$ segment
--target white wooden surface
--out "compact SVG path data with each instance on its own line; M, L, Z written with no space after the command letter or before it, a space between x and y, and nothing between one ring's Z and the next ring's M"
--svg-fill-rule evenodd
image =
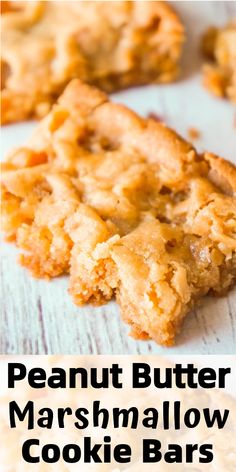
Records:
M235 352L236 340L236 290L232 290L227 297L219 299L208 298L204 300L203 306L187 317L175 347L167 349L162 348L151 342L137 342L127 336L128 329L120 319L118 306L113 302L98 308L87 307L79 309L73 305L67 292L67 277L61 278L50 282L33 280L27 272L16 264L16 250L11 246L2 244L1 271L2 305L0 352L7 354L144 354L152 353L179 354L183 353L202 354L230 354ZM126 104L144 116L152 111L163 117L168 124L186 137L188 128L195 127L201 131L201 138L195 143L199 150L208 149L236 162L236 110L228 103L211 97L201 86L201 78L200 74L201 58L198 51L200 35L209 24L223 24L234 16L236 19L236 2L199 2L171 2L179 12L186 25L188 41L184 53L182 78L178 83L164 86L153 86L125 91L114 95L114 100ZM2 156L9 149L25 141L35 123L30 123L4 127L2 134Z

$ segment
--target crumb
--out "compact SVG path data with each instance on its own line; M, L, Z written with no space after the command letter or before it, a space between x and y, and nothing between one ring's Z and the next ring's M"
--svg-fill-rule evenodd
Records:
M201 135L200 131L196 128L194 127L192 127L188 129L188 137L193 140L199 139Z

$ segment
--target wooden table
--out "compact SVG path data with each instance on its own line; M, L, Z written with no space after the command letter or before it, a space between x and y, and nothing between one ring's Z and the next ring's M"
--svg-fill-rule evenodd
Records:
M201 307L187 317L182 331L177 340L176 346L170 349L165 349L152 342L138 342L127 336L128 329L120 319L119 310L115 302L99 308L86 307L80 308L73 305L67 291L68 282L66 277L49 282L32 279L26 271L15 263L16 250L10 246L2 244L1 271L2 300L1 335L0 353L11 354L160 354L230 354L235 352L236 312L236 290L231 291L227 297L216 299L206 298ZM236 111L229 103L213 98L202 88L200 71L201 59L199 52L199 37L208 25L213 24L222 25L236 15L236 2L171 2L181 14L187 29L187 41L183 61L183 74L179 83L162 86L152 86L125 91L114 95L114 100L128 105L144 116L151 112L155 112L164 118L167 124L174 128L186 138L188 128L195 127L201 132L201 137L196 142L197 149L212 151L236 162L236 130L235 125ZM2 134L3 142L3 154L13 146L23 143L35 124L29 123L5 127Z

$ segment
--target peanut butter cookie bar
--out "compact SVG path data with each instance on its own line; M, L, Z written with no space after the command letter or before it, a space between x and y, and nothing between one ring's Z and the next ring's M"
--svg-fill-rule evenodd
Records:
M224 294L236 280L236 169L232 164L210 153L198 154L192 145L185 141L162 123L152 119L143 119L124 106L111 103L104 93L75 79L67 87L57 103L39 125L27 145L11 153L3 165L2 178L2 227L10 241L14 241L23 252L20 262L38 277L52 277L65 273L70 273L70 292L76 304L103 303L115 296L120 304L123 318L131 325L133 336L140 338L153 338L156 342L166 345L172 344L184 318L198 300L207 293Z
M178 63L184 38L183 26L172 8L162 1L117 1L113 2L99 1L27 1L23 2L3 2L2 29L2 122L6 123L26 119L33 116L40 117L48 113L51 106L70 80L77 77L86 82L96 85L109 92L134 85L138 85L154 82L168 82L174 80L178 74L179 68Z
M220 29L215 27L209 28L203 38L203 51L206 57L212 61L212 62L204 66L203 73L203 78L204 84L208 90L217 96L222 97L226 97L236 104L236 21Z

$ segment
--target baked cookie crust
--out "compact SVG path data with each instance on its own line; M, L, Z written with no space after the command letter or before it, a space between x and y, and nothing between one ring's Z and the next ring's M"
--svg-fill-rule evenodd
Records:
M209 28L203 37L202 44L203 53L212 62L205 65L203 69L203 82L205 86L210 92L219 97L226 97L236 104L236 20L223 28L219 28L213 27Z
M236 168L230 163L210 153L198 154L193 146L163 124L151 119L143 119L124 106L112 103L104 93L75 79L68 86L47 117L41 121L27 145L12 152L2 166L2 227L9 241L14 241L23 252L19 261L37 277L54 277L67 272L70 276L69 290L76 305L91 302L97 304L103 303L115 296L120 304L123 318L131 325L132 336L143 339L150 338L164 345L171 345L186 315L202 296L208 293L223 294L234 284L236 276Z
M88 83L93 84L108 92L132 86L155 82L169 82L177 77L179 70L179 62L184 36L182 23L171 7L162 1L117 1L113 2L99 1L26 1L24 2L2 2L5 6L2 17L2 57L1 61L3 74L2 85L2 122L7 123L45 115L71 79L78 78Z

